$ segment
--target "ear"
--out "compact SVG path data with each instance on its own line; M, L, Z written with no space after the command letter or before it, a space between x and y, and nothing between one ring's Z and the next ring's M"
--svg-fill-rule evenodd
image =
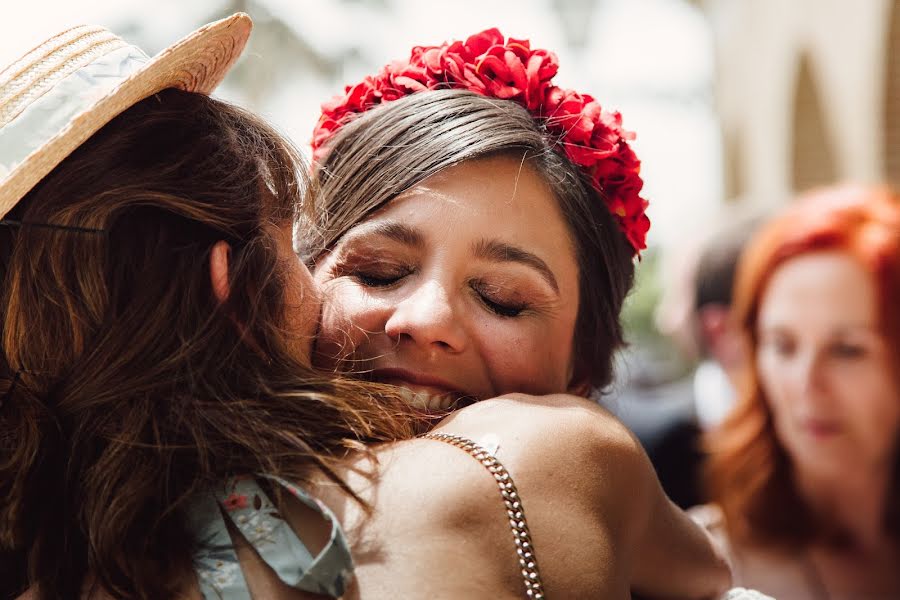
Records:
M570 381L569 387L567 389L567 393L577 396L588 398L590 395L592 388L588 379L584 378L582 379Z
M590 396L592 389L590 378L583 367L581 368L575 367L577 362L573 357L573 363L569 368L569 382L565 392L573 395L586 398Z
M228 298L230 292L229 281L229 261L231 250L229 244L224 241L218 241L213 247L210 253L210 276L212 289L215 296L219 303L224 303Z
M723 334L728 329L729 309L727 306L718 304L708 304L699 309L697 316L704 345L708 348L714 348Z
M743 346L743 340L733 321L728 307L723 305L710 305L702 308L698 315L701 331L708 354L728 371L740 366L744 360L745 350Z

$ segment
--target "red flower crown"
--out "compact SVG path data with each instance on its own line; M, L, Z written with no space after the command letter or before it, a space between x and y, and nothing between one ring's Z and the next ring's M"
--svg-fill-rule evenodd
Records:
M531 112L557 140L566 156L588 174L593 185L601 194L637 255L644 247L650 221L646 215L647 201L640 196L643 182L640 176L640 162L628 143L635 135L623 129L619 112L604 110L593 97L553 85L552 79L558 70L558 59L554 53L543 49L531 49L529 40L505 39L498 29L493 28L471 36L464 42L456 41L438 46L418 46L413 48L409 59L392 62L354 86L346 86L345 92L322 105L322 113L314 131L312 145L314 162L324 158L324 146L340 127L357 115L377 105L425 90L444 89L461 89L491 97L515 101Z

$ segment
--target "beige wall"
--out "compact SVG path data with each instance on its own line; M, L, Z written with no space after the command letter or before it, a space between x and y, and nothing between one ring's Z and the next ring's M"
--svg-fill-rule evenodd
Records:
M758 202L778 204L793 192L793 181L811 179L794 171L815 168L825 152L834 163L834 178L867 181L883 180L884 80L892 0L709 0L699 3L708 14L715 35L717 56L716 93L722 128L726 163L733 162L726 169L726 191ZM799 95L804 101L800 118L795 114L800 60L803 53L807 52L813 89ZM795 132L798 122L803 129L817 123L824 133L823 148L799 145L801 162L794 161L793 143L819 139L817 132ZM819 107L820 115L809 114Z

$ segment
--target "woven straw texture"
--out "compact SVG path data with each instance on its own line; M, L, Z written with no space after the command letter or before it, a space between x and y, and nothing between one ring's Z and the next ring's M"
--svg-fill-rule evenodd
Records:
M46 143L29 155L0 181L0 218L4 217L26 193L82 143L117 115L141 100L168 87L208 94L219 84L244 48L252 26L251 17L241 12L227 18L210 24L192 33L160 53L85 110L71 119ZM129 44L101 27L80 26L65 31L45 41L0 72L0 128L10 123L32 103L53 88L55 84L105 54Z

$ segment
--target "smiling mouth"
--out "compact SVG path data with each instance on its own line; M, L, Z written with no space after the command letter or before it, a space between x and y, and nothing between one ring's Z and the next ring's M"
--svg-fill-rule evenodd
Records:
M446 413L473 404L477 399L451 387L445 382L436 378L395 369L382 369L373 371L370 376L372 380L396 386L402 388L402 397L413 407L429 413Z

